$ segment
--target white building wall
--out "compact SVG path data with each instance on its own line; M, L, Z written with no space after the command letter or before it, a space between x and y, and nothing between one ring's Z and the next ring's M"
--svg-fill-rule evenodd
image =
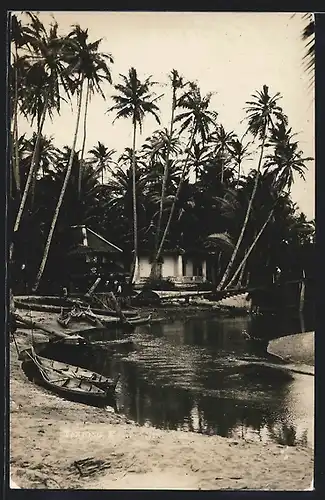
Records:
M140 278L148 278L150 275L151 269L151 265L149 261L149 256L140 256L139 259L139 272L138 274Z
M170 276L175 276L175 268L177 264L177 256L164 256L163 259L164 261L162 265L162 278L166 278Z
M174 255L163 256L162 273L162 278L175 277L181 278L182 274L182 256ZM143 278L147 278L150 276L151 268L151 264L149 261L149 256L139 256L139 266L137 275L137 279ZM185 277L193 277L193 259L187 259L186 266L186 272ZM206 260L202 260L202 271L203 279L206 279L206 275L207 267Z
M193 275L193 263L191 259L188 259L186 263L186 276L188 277L192 277Z

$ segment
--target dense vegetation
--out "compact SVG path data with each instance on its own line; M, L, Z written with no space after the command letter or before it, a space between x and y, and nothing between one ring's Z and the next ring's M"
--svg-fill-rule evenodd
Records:
M305 157L284 110L280 107L281 95L264 85L262 89L253 92L243 104L247 128L243 137L238 137L235 131L225 129L218 119L218 111L210 108L211 94L202 95L198 84L189 81L175 69L171 70L168 82L172 91L169 123L161 123L157 85L150 77L142 78L133 67L116 82L112 81L111 70L114 60L112 55L100 52L100 40L90 42L87 30L75 25L66 36L59 35L58 26L55 22L47 29L35 14L25 13L20 19L13 15L11 19L12 54L9 81L12 127L11 140L10 189L12 240L10 251L14 273L26 264L29 285L35 292L51 275L51 266L47 263L65 250L64 233L71 225L86 224L125 250L134 277L136 258L140 250L150 251L152 261L152 279L159 278L157 265L166 247L214 251L217 271L215 278L218 289L270 280L284 264L283 259L297 252L297 248L314 240L314 221L308 221L303 213L299 213L290 196L291 187L297 175L302 178L311 158ZM109 116L119 119L128 119L133 136L132 146L119 155L113 147L99 142L86 152L87 112L94 92L106 97L103 87L113 94L111 105L105 105ZM76 125L69 144L62 150L56 147L55 138L46 136L43 129L46 117L55 118L65 100L75 105ZM153 115L157 122L157 131L140 144L140 133L147 114ZM36 130L31 138L19 133L19 118L22 114ZM243 175L242 166L250 160L251 170ZM79 135L83 138L81 151L75 151ZM81 102L86 99L85 114L81 115Z

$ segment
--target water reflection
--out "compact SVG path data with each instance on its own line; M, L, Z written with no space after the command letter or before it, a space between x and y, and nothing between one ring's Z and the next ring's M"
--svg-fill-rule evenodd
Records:
M103 346L97 348L89 346L70 353L66 349L65 354L67 362L77 362L83 366L111 376L118 372L121 376L117 391L117 409L142 425L149 424L159 428L188 430L193 432L274 442L289 445L313 445L313 376L294 375L266 366L257 366L251 363L256 359L267 361L266 344L247 342L243 334L244 330L255 336L274 338L293 331L298 325L293 321L288 332L288 322L277 322L275 318L246 318L219 318L180 320L167 323L159 323L138 327L133 337L138 347L136 351L114 353Z

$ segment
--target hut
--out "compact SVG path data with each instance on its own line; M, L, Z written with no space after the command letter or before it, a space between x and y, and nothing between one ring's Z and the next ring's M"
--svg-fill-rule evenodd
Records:
M71 292L85 292L97 278L101 277L101 285L112 282L117 279L124 280L127 274L125 268L123 250L94 231L90 228L84 225L70 227L69 236L69 244L66 259L68 279L68 285Z

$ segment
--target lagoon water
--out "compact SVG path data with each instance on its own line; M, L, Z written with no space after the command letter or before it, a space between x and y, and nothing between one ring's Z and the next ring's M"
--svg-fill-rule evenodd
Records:
M254 364L255 360L268 362L269 356L266 351L266 343L257 344L246 341L244 332L267 339L276 338L287 334L301 332L301 323L297 320L281 320L275 317L246 317L232 318L196 318L177 320L137 327L133 337L136 343L136 349L130 353L111 356L102 346L78 356L78 363L109 375L119 372L121 377L117 387L116 410L142 425L196 432L206 434L275 443L292 446L313 446L314 394L314 377L309 375L291 374L263 365ZM313 325L306 319L304 329L313 329Z

